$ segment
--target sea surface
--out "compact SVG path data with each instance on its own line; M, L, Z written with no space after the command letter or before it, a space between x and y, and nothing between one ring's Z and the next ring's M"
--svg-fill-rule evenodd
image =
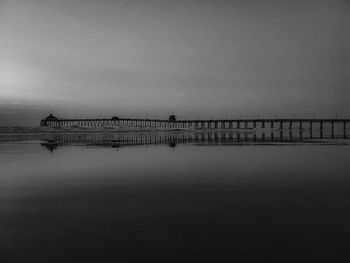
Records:
M350 136L339 132L313 132L306 131L232 132L183 132L179 131L142 133L40 134L9 134L0 136L0 262L123 262L350 262Z

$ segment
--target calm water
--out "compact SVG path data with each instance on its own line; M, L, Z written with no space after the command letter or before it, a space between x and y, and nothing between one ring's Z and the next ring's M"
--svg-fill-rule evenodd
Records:
M257 134L249 133L159 133L119 134L23 135L1 136L0 143L0 262L234 262L336 262L350 262L350 150L349 139L341 134L314 134L294 132Z

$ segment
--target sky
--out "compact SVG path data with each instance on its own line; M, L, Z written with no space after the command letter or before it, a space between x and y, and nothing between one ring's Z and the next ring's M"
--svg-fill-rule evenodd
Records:
M282 117L310 117L315 114L319 117L350 117L350 0L229 0L0 0L0 126L13 125L38 125L40 119L51 113L60 117L150 117L165 118L174 111L180 118L203 118L270 117L276 115Z

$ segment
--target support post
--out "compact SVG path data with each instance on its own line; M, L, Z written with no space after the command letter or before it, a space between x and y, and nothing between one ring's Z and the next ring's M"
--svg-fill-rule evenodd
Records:
M347 136L346 131L346 121L344 121L343 124L343 136L345 140Z

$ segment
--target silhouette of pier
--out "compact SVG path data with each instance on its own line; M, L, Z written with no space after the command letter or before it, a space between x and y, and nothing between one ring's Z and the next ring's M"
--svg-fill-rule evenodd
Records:
M212 129L254 129L258 128L267 129L297 129L301 130L306 129L317 129L322 130L325 128L333 130L340 125L345 132L350 119L326 118L263 118L241 119L230 119L184 120L177 120L173 114L167 119L157 119L123 118L115 117L109 118L87 119L59 119L51 114L51 115L41 120L40 125L42 126L57 127L68 127L75 126L85 128L118 127L143 128L166 129L191 129L195 130Z
M201 132L202 131L192 132L157 132L135 133L120 133L90 134L65 134L47 135L47 138L42 138L43 142L41 145L52 151L60 147L67 146L80 146L110 148L118 148L132 146L141 146L162 144L174 147L180 144L222 145L261 145L271 144L275 145L296 144L303 144L308 143L312 144L337 143L337 139L350 139L346 134L335 134L331 132L324 133L323 131L315 132L311 130L301 131L292 131L286 132L282 131L258 132L245 132L223 131Z

